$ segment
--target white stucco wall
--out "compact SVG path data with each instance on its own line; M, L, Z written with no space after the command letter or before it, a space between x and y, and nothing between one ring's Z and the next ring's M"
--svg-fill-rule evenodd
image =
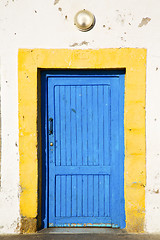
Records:
M58 4L54 4L54 0L0 0L0 70L1 90L2 112L2 165L1 169L2 181L0 192L0 233L12 233L18 231L19 217L19 166L18 143L18 94L17 57L19 48L118 48L122 47L147 48L147 73L146 118L147 160L146 213L146 231L151 232L160 232L160 106L159 108L160 96L159 92L160 86L160 33L159 29L160 23L160 13L159 15L160 4L160 0L98 0L87 1L85 0L78 1L72 0L57 0ZM90 31L85 33L77 30L73 23L73 19L76 12L83 8L87 9L94 13L96 18L96 26ZM143 18L148 18L148 23L145 25L141 22Z

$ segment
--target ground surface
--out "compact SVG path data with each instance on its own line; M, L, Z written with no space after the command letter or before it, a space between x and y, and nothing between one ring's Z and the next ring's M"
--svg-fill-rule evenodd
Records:
M143 240L141 239L148 240L160 240L160 233L159 235L157 234L126 234L128 233L117 234L107 233L109 234L93 233L84 233L74 234L69 233L65 234L59 233L39 233L37 234L11 235L0 235L0 240L44 240Z

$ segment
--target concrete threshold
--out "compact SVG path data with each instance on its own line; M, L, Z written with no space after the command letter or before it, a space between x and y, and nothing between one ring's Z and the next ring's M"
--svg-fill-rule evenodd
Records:
M102 228L91 227L93 228L87 227L88 228L79 227L75 228L75 227L70 228L66 227L67 228L63 227L64 228L59 227L57 228L49 228L40 230L38 233L45 234L123 234L127 232L125 230L109 228L105 228L101 227Z

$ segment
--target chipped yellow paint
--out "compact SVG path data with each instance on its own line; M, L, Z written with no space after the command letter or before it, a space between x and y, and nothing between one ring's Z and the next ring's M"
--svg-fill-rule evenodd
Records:
M38 214L38 152L37 148L38 142L37 129L38 95L37 90L38 84L38 69L87 69L119 69L126 68L125 83L125 105L124 114L125 136L125 166L124 179L125 201L126 225L126 230L130 232L144 232L145 208L145 181L146 177L145 162L145 91L146 65L146 49L110 49L88 50L50 49L35 49L31 50L25 49L20 49L18 59L18 73L19 95L19 142L20 164L20 184L22 189L20 199L20 212L23 219L36 219ZM24 232L30 232L33 230L27 228Z

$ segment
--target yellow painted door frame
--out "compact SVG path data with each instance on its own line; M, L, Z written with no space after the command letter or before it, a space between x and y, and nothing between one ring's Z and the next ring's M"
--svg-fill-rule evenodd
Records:
M126 69L125 80L125 99L124 118L125 158L124 165L125 169L124 174L125 210L126 218L126 230L129 232L144 232L145 210L145 195L146 165L145 158L146 154L145 135L145 101L146 79L146 49L140 49L126 48L124 49L110 49L88 50L51 49L20 49L18 56L18 83L19 123L19 143L20 165L20 184L21 188L20 201L21 227L21 232L35 232L39 226L40 220L41 168L41 163L40 118L40 69Z

